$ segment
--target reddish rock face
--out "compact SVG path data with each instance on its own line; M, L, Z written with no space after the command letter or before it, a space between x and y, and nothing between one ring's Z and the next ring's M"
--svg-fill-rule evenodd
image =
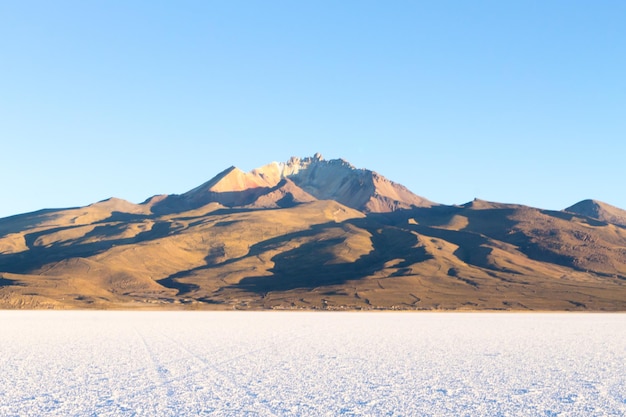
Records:
M181 196L185 208L202 206L211 202L216 202L229 207L241 206L264 207L281 206L281 202L286 196L294 204L316 200L333 200L365 213L374 212L382 213L415 207L430 207L435 205L426 199L415 195L402 185L397 184L370 170L356 168L342 159L325 161L319 153L313 157L301 158L292 157L287 163L271 163L246 173L234 167L227 169L209 181Z

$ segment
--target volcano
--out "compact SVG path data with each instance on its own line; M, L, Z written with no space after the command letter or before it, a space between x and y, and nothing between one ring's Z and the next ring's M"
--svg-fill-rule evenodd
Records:
M246 173L233 166L184 194L154 196L139 204L112 198L79 208L41 210L0 219L0 308L192 309L463 310L567 310L626 311L626 211L595 200L585 200L559 212L525 206L476 200L462 205L438 205L371 170L356 168L343 159L326 160L318 155L271 163Z

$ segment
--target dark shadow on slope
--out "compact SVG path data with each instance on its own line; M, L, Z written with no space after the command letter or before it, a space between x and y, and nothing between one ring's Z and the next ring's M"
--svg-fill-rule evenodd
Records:
M1 276L0 277L0 287L9 286L24 286L23 284L15 280L8 279Z
M221 258L225 254L218 248L211 249L205 258L206 265L204 265L175 273L160 281L159 283L170 288L179 290L179 295L184 294L183 290L188 284L179 282L178 279L187 277L193 274L201 272L209 273L215 268L234 263L239 261L247 257L255 257L265 252L279 247L294 239L312 237L330 227L338 227L337 223L332 222L327 224L317 225L313 225L310 229L284 235L269 239L251 246L248 253L241 257L228 259L222 262L216 262L216 260ZM239 221L233 222L222 222L215 226L226 226ZM239 209L228 209L228 213L239 212Z
M211 203L218 203L230 209L239 208L251 205L261 197L281 189L287 184L287 180L283 179L276 186L270 187L262 187L250 188L240 191L213 192L208 190L201 193L195 193L188 195L169 195L161 201L154 204L151 209L152 213L162 215L179 213L200 208ZM283 208L293 207L299 204L292 193L287 191L283 197L275 202L278 208Z
M167 287L184 290L186 285L177 280L198 273L209 274L218 267L234 263L248 257L256 257L268 251L278 249L297 239L311 239L297 247L278 254L271 259L275 266L269 271L274 274L270 276L245 277L237 284L229 287L257 293L266 293L270 291L283 291L300 288L309 289L326 285L342 284L347 281L361 279L383 269L386 262L396 259L405 259L393 268L402 268L432 258L423 247L414 247L417 242L417 237L409 231L387 226L364 219L354 219L341 223L330 222L313 226L309 229L272 238L251 246L249 251L245 256L215 263L220 257L210 253L206 256L207 265L176 273L159 282ZM367 230L372 234L373 251L353 262L338 262L337 256L333 252L334 248L344 243L345 237L322 238L322 234L328 229L346 226L350 225ZM397 276L403 275L401 271ZM319 239L314 238L319 235Z
M377 215L378 218L385 218L397 227L414 231L422 236L437 238L454 244L459 247L453 254L462 261L470 265L500 272L514 272L502 270L496 267L489 261L488 256L492 253L491 240L503 237L514 224L508 217L513 211L509 209L499 209L473 210L456 206L438 206L430 208L416 208L409 210L401 210L397 212L384 215ZM460 230L451 230L445 228L457 214L467 217L469 224ZM487 224L486 218L496 223L499 227L486 227L481 229L480 225Z
M563 211L541 210L542 214L559 218L563 220L570 221L576 218L583 220L588 224L595 227L601 227L609 225L607 224L612 224L618 227L625 228L625 226L618 224L614 223L610 223L606 221L600 220L596 218L582 214L571 212Z
M200 288L198 285L178 282L177 279L185 276L187 273L186 271L180 273L174 274L166 278L155 281L159 284L167 288L174 289L178 291L177 296L198 290Z
M176 194L166 196L164 199L155 203L150 209L153 214L158 216L172 214L187 211L190 209L187 204L184 198L180 195Z
M462 261L468 264L483 268L497 270L488 260L488 255L492 253L492 248L488 247L490 240L486 237L475 233L449 230L416 225L411 225L409 228L424 236L438 238L457 245L458 247L453 254Z
M173 217L175 219L185 221L196 221L189 224L193 226L204 222L208 218L215 216L221 216L225 215L246 213L255 212L269 211L274 210L279 210L283 207L225 207L216 209L206 214L201 215L197 216ZM174 212L169 214L175 214ZM297 205L301 203L295 204Z
M171 222L156 222L151 230L140 233L133 237L108 239L105 238L121 233L128 225L106 225L98 226L84 236L78 239L71 245L66 245L62 243L54 243L44 247L35 245L36 240L44 235L83 226L62 227L29 234L25 235L25 242L29 249L28 251L12 254L0 255L0 271L16 273L28 273L49 264L72 258L81 257L87 258L104 252L115 246L137 243L143 241L161 238L171 233ZM100 238L102 240L87 242L87 239Z
M64 208L62 209L45 209L33 212L11 216L0 219L0 236L24 231L34 227L45 221L50 221L56 219L52 215L56 213L60 213L67 210L71 210L75 208Z
M280 208L291 208L296 206L299 204L295 199L294 195L291 193L287 193L284 197L276 201L276 205Z
M166 221L160 221L155 223L154 223L153 227L149 230L142 232L138 234L133 238L134 242L138 242L158 239L167 236L180 229L175 229L172 222Z
M256 293L266 293L272 291L286 291L294 289L310 289L322 286L343 284L347 281L362 279L384 269L385 263L397 259L405 259L393 267L399 268L421 262L432 258L423 247L415 247L418 238L409 231L387 226L373 228L362 219L358 219L345 222L368 230L372 235L373 250L368 254L362 256L354 262L332 263L337 260L332 251L333 247L344 242L344 238L336 238L323 241L316 241L307 243L273 257L274 266L271 270L273 276L250 277L242 279L239 284L233 287ZM270 242L264 242L259 245L280 245L293 237L285 236Z
M109 217L103 220L94 223L111 223L115 222L134 223L138 223L147 220L155 218L155 216L151 215L131 213L113 211Z
M439 226L447 223L455 215L463 211L463 208L456 206L450 206L442 205L428 208L420 207L415 207L411 209L402 209L387 213L368 213L367 218L386 225L393 225L399 227L404 227L409 224L409 220L416 220L420 225L431 226Z
M467 264L486 270L491 275L499 273L520 274L520 272L495 265L488 259L498 241L516 246L523 253L531 259L544 260L549 257L553 262L557 256L545 253L525 235L515 228L518 222L511 218L519 209L509 207L501 208L474 209L470 207L458 206L440 206L431 208L416 208L409 210L404 210L384 216L396 226L414 231L423 236L438 238L457 245L458 249L453 254ZM469 223L458 230L446 228L457 215L465 217ZM571 265L568 259L559 259L562 265Z
M54 220L65 212L71 210L75 210L80 207L71 207L73 208L53 209L46 209L28 213L16 215L0 219L0 236L13 233L24 232L39 225L44 222L50 222ZM109 223L114 222L138 222L154 217L150 215L138 214L113 211L109 218L97 221L89 224ZM78 227L87 225L67 225L66 227ZM58 227L56 230L62 229L63 227ZM58 212L59 216L55 216Z
M255 212L267 211L276 210L281 210L278 208L257 208L237 207L235 208L225 208L216 210L210 214L213 215L222 215L237 214Z
M423 235L437 237L458 245L459 249L454 254L466 263L490 270L511 273L516 272L506 269L501 269L491 264L487 258L493 249L488 247L491 239L513 245L522 253L532 260L565 266L577 270L583 270L575 264L576 258L556 251L545 237L540 239L522 228L534 223L535 216L544 215L571 222L575 215L558 211L540 210L527 207L517 208L508 207L504 208L477 209L448 206L434 210L418 208L398 213L394 220L408 223L408 219L414 219L418 224L405 226ZM457 214L467 217L469 224L460 230L449 230L441 228ZM588 224L592 226L602 226L602 223L589 219ZM539 234L549 234L551 230L537 229ZM516 214L520 216L520 220L515 219Z

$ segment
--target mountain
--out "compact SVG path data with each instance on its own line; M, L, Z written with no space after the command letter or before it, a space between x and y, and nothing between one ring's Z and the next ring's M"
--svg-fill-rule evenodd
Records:
M356 168L341 159L325 161L319 154L308 158L293 158L283 163L272 163L246 173L232 166L200 186L182 194L154 196L139 205L113 198L84 207L38 211L0 219L0 308L67 308L332 309L589 310L626 311L626 229L623 210L589 199L559 212L524 206L476 200L460 206L437 205L370 170Z
M565 211L593 218L604 222L611 223L623 226L626 226L626 211L599 201L588 199L590 200L584 200L572 206L565 209Z
M364 169L357 169L347 162L341 159L326 161L319 153L313 157L301 158L292 157L287 163L271 163L247 173L233 166L227 169L207 182L181 195L167 196L154 204L154 211L158 213L172 212L197 208L213 202L229 207L284 208L296 204L318 200L334 200L351 208L368 213L377 212L387 212L414 207L431 207L433 203L412 193L403 186L388 180L375 172Z
M327 200L334 200L352 208L365 212L387 212L414 207L431 207L433 203L412 193L403 186L388 180L375 172L364 169L357 169L346 161L341 159L328 161L323 160L320 154L316 154L313 158L293 158L285 164L271 164L254 171L255 175L271 178L278 174L282 178L289 178L297 185L318 199Z

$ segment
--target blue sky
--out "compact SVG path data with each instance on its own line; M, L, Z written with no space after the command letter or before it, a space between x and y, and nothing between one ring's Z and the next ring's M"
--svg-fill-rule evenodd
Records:
M80 206L114 196L138 203L155 194L186 192L233 164L247 171L270 162L321 152L327 159L344 158L357 167L372 169L428 199L445 204L460 204L476 198L559 210L587 197L625 208L626 100L626 1L312 1L28 1L0 2L0 175L2 183L1 217L42 208Z

